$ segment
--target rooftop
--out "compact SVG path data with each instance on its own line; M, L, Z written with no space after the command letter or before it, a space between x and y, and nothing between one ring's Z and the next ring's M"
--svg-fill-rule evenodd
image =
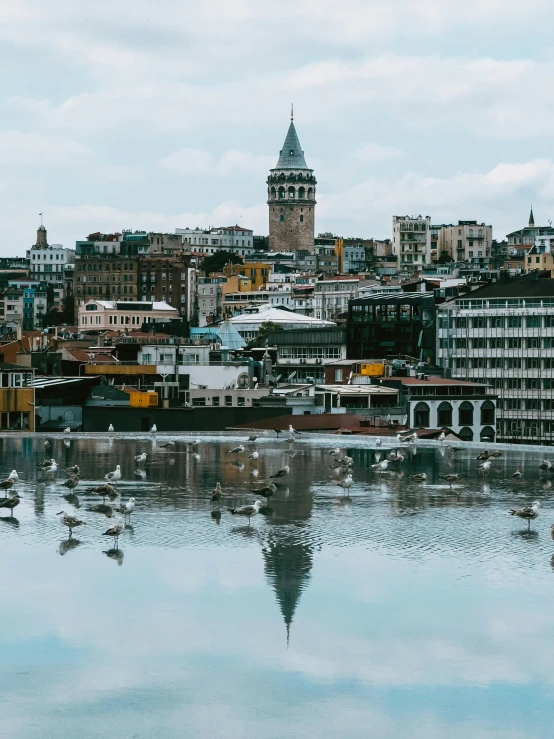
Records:
M304 156L293 121L291 122L275 169L308 169Z
M546 278L537 278L536 273L530 275L506 281L488 284L450 302L457 302L461 300L472 300L507 298L549 298L554 297L554 280ZM511 261L514 259L510 259L506 261Z
M432 385L451 386L465 386L482 387L487 384L486 379L482 382L478 383L434 376L429 376L429 380L424 380L413 377L394 376L386 378L389 381L395 381L404 385L417 386L424 386L428 387Z

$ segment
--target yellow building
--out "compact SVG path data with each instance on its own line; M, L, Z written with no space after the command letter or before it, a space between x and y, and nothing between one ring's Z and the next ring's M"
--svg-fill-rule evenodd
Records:
M19 432L35 430L35 392L32 386L34 371L22 366L4 363L0 363L0 430Z
M236 264L228 263L223 269L223 273L229 278L232 276L242 276L250 280L250 286L244 289L249 291L258 289L266 284L271 270L271 265L263 262L255 262L246 264ZM227 290L227 292L235 292L238 290Z
M524 258L523 271L526 273L533 271L549 271L552 278L554 274L554 259L551 253L543 252L538 254L535 247L533 247Z

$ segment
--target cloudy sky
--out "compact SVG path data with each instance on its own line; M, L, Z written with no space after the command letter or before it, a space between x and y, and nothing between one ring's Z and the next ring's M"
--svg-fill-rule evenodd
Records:
M319 181L315 229L350 236L389 237L392 213L430 215L436 223L473 218L493 224L496 238L526 223L531 201L539 223L554 219L554 166L551 152L554 129L554 51L551 40L554 6L551 0L307 0L98 0L89 4L69 0L11 0L0 5L0 255L16 255L33 243L40 211L44 211L50 242L70 246L94 230L149 229L173 231L174 227L222 225L236 222L267 234L265 178L284 140L292 100L300 141Z

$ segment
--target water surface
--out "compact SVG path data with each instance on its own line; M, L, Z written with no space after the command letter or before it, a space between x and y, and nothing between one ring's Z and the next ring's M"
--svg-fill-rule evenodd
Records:
M513 448L496 460L486 482L477 475L476 447L465 445L458 454L432 443L409 448L403 465L390 465L390 474L380 475L367 467L393 448L388 440L376 451L375 440L302 435L294 446L266 435L240 455L227 454L242 436L201 436L196 460L186 443L191 437L114 436L0 437L1 478L17 468L23 500L12 517L0 509L2 576L0 651L2 735L20 739L48 739L58 737L178 738L422 737L525 739L550 736L554 634L553 491L549 475L539 471L538 464L550 451ZM101 499L85 491L118 464L122 467L121 498L137 497L137 509L116 550L103 534L110 521L86 508ZM287 462L292 469L263 513L248 523L231 515L226 508L255 500L254 488ZM354 460L354 485L346 497L325 451L339 441ZM528 533L527 524L507 515L508 508L540 500L543 511ZM64 499L64 467L79 463L83 476L74 505ZM63 508L87 521L70 542L55 514ZM51 455L61 465L55 477L40 472L45 437L51 439ZM134 454L148 453L144 479L135 478ZM464 477L452 490L437 477L453 470ZM210 502L210 494L218 480L227 495L219 507ZM407 476L424 470L429 478L425 485L410 483ZM524 482L513 483L515 468L524 471ZM247 458L254 447L261 453L256 463ZM169 437L177 442L170 450L160 447Z

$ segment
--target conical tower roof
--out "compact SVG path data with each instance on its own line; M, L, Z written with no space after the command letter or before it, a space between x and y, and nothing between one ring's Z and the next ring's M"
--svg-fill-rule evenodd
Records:
M291 122L275 169L308 169L305 159L293 121Z
M528 225L532 227L533 226L535 225L533 210L532 205L531 207L529 220L529 224Z

